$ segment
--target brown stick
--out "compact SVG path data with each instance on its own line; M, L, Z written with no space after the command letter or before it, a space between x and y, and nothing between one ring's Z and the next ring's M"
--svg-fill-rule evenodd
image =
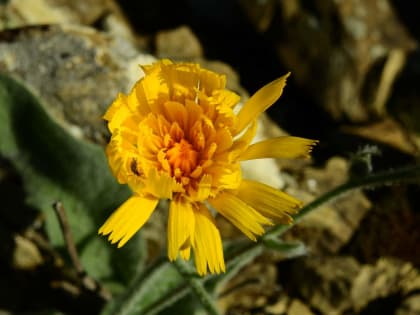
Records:
M59 200L53 203L53 207L57 215L69 255L73 265L81 279L83 286L87 289L91 291L97 291L100 296L105 300L110 300L112 296L111 296L110 292L103 287L94 279L87 274L82 265L77 251L73 237L71 231L63 204Z

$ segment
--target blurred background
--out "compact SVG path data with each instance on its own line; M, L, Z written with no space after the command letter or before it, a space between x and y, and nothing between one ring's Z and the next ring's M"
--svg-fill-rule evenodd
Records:
M20 81L41 101L54 121L79 140L104 146L109 136L101 117L118 92L128 92L141 73L138 66L162 58L200 63L204 67L227 75L229 88L246 98L267 83L290 71L292 75L280 100L272 107L262 121L261 137L286 134L321 140L310 161L267 161L259 166L247 165L245 172L269 182L307 202L352 178L418 163L420 143L420 28L418 21L420 2L389 0L180 0L176 1L84 0L0 0L0 73ZM303 241L308 249L304 256L292 259L268 253L257 259L228 283L218 302L225 314L388 314L409 315L420 314L420 189L417 183L401 183L349 194L319 209L286 234L286 239ZM67 314L98 314L104 302L95 294L77 293L77 284L67 275L71 270L64 251L56 250L44 233L45 220L38 210L26 204L27 192L22 181L22 169L16 170L11 156L3 153L0 157L0 314L49 314L50 309ZM166 223L157 215L145 229L149 257L156 256L164 245L161 235ZM236 231L219 218L223 236L235 238Z

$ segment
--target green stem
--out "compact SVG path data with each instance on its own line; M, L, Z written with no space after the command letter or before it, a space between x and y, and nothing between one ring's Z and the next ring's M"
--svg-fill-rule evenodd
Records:
M154 264L150 265L149 268L133 281L129 288L124 294L125 298L123 299L121 303L116 304L112 310L112 314L116 314L120 315L131 314L133 307L137 302L138 296L141 296L143 291L147 289L147 285L143 285L148 281L148 277L166 263L166 257L161 257L156 260Z
M185 296L190 292L190 288L187 282L186 282L181 285L166 295L161 297L161 298L154 303L152 304L143 311L143 315L153 315L157 314L166 308L172 305L177 301L184 297Z
M190 269L186 262L178 258L174 263L176 267L180 273L186 280L194 294L196 295L202 305L206 310L207 314L214 315L220 315L220 314L213 298L206 290L203 285L203 281L197 278L197 276L194 271Z
M299 213L293 216L294 222L289 225L278 225L266 233L263 238L267 237L280 236L299 222L309 213L316 209L320 206L353 190L377 186L382 185L393 184L397 182L413 180L420 178L420 165L416 165L414 166L406 167L395 170L386 171L375 174L370 174L365 177L351 180L341 185L319 197L310 203L303 207Z

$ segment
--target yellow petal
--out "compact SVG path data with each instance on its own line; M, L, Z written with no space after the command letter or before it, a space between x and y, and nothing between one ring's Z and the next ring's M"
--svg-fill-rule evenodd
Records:
M209 196L211 191L212 180L212 176L208 174L204 174L200 180L197 186L198 187L192 187L192 188L189 192L189 194L192 200L197 201L202 201L206 200Z
M199 79L200 81L199 90L204 91L207 95L211 95L212 94L214 90L222 90L225 88L226 82L226 76L222 74L220 74L204 69L200 69Z
M127 97L123 94L119 93L117 97L111 105L103 117L104 119L108 121L108 128L112 134L116 129L122 128L120 127L125 124L127 120L133 120L134 116L135 116L130 110L127 103ZM130 124L133 126L135 124Z
M106 154L108 158L108 162L112 172L117 179L119 183L124 184L127 180L127 175L125 171L124 166L127 160L127 155L121 154L119 139L113 138L106 148Z
M266 140L251 145L239 156L239 160L247 160L265 158L296 158L300 157L309 158L313 147L319 141L309 139L287 136L283 136L285 137L280 137Z
M161 65L161 70L159 74L162 83L163 81L168 87L171 100L180 101L184 101L186 97L190 99L194 98L196 91L200 84L199 82L200 80L199 76L200 68L199 64L185 63L179 63L173 64Z
M233 141L232 136L228 129L222 128L223 129L218 129L215 134L213 139L210 141L214 141L217 145L217 151L216 151L218 154L227 150L231 148L233 144Z
M177 200L172 200L170 204L168 222L168 256L171 261L176 259L181 248L187 242L191 242L194 236L195 224L195 220L193 211L191 203L183 199Z
M169 101L164 103L165 116L170 123L175 122L177 122L180 127L184 130L186 128L187 124L187 120L188 114L186 109L184 105L178 102Z
M156 197L157 198L168 199L172 199L173 192L182 190L182 185L176 182L174 178L163 172L158 172L155 168L151 168L147 174L147 181L143 191L143 193L146 193Z
M148 83L143 82L144 79L137 82L127 97L127 102L131 110L136 112L136 114L141 115L139 116L144 117L148 115L151 111L148 101L147 97L144 94L142 85ZM146 81L147 82L151 80Z
M151 64L144 65L140 65L140 67L146 75L148 75L156 71L160 71L161 67L161 65L169 65L174 63L171 60L167 59L162 59L158 61Z
M264 216L268 218L276 220L279 223L291 223L292 219L289 214L295 214L302 205L300 201L289 195L281 191L267 185L254 181L246 180L242 180L240 187L237 191L236 196L249 205Z
M180 251L180 255L183 260L189 260L190 256L191 249L191 245L187 245L189 246L185 246L185 248L181 248Z
M207 208L204 205L200 204L199 208L194 210L196 226L193 245L196 269L200 276L207 274L207 266L211 273L216 273L225 272L225 268L222 243L219 231L216 226L214 219Z
M137 100L138 104L138 112L144 115L150 112L157 113L161 113L162 108L161 107L164 101L169 99L169 91L166 85L161 84L161 80L160 76L158 72L153 71L145 77L139 80L135 85L130 93L133 100Z
M238 104L240 100L240 96L233 92L225 89L221 90L216 90L212 95L211 100L210 98L211 103L216 104L214 105L223 104L224 107L225 106L229 107L233 107Z
M98 231L99 234L106 235L110 234L109 239L112 243L119 242L117 247L122 247L144 224L148 219L158 203L158 199L154 199L137 196L133 196L121 205L107 220Z
M206 173L211 175L212 181L212 186L219 190L228 189L236 189L239 187L241 178L241 169L239 163L213 163L212 165L206 168Z
M239 229L248 237L252 240L256 241L255 235L261 235L265 233L262 225L272 225L271 221L266 218L250 206L231 193L225 192L221 192L214 198L207 201L222 215Z
M266 85L255 93L244 105L238 114L238 122L236 128L236 134L240 133L245 127L259 115L266 110L275 102L276 102L281 95L284 87L286 83L286 79L289 77L290 73L287 74L277 79Z
M232 161L237 159L237 157L241 155L248 147L252 140L255 136L257 129L258 124L256 120L253 120L251 124L243 133L239 138L235 140L231 148L230 153L229 161Z

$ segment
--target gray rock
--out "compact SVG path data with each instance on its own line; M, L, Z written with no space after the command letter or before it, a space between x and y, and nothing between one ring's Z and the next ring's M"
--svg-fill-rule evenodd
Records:
M104 143L107 133L104 122L101 118L109 105L119 92L128 92L135 80L141 76L141 70L136 66L140 63L149 63L153 58L146 55L140 55L131 43L122 38L104 34L90 28L77 26L60 26L37 26L5 31L0 34L0 71L10 75L23 82L38 96L43 100L48 112L75 135L89 139L99 143Z

